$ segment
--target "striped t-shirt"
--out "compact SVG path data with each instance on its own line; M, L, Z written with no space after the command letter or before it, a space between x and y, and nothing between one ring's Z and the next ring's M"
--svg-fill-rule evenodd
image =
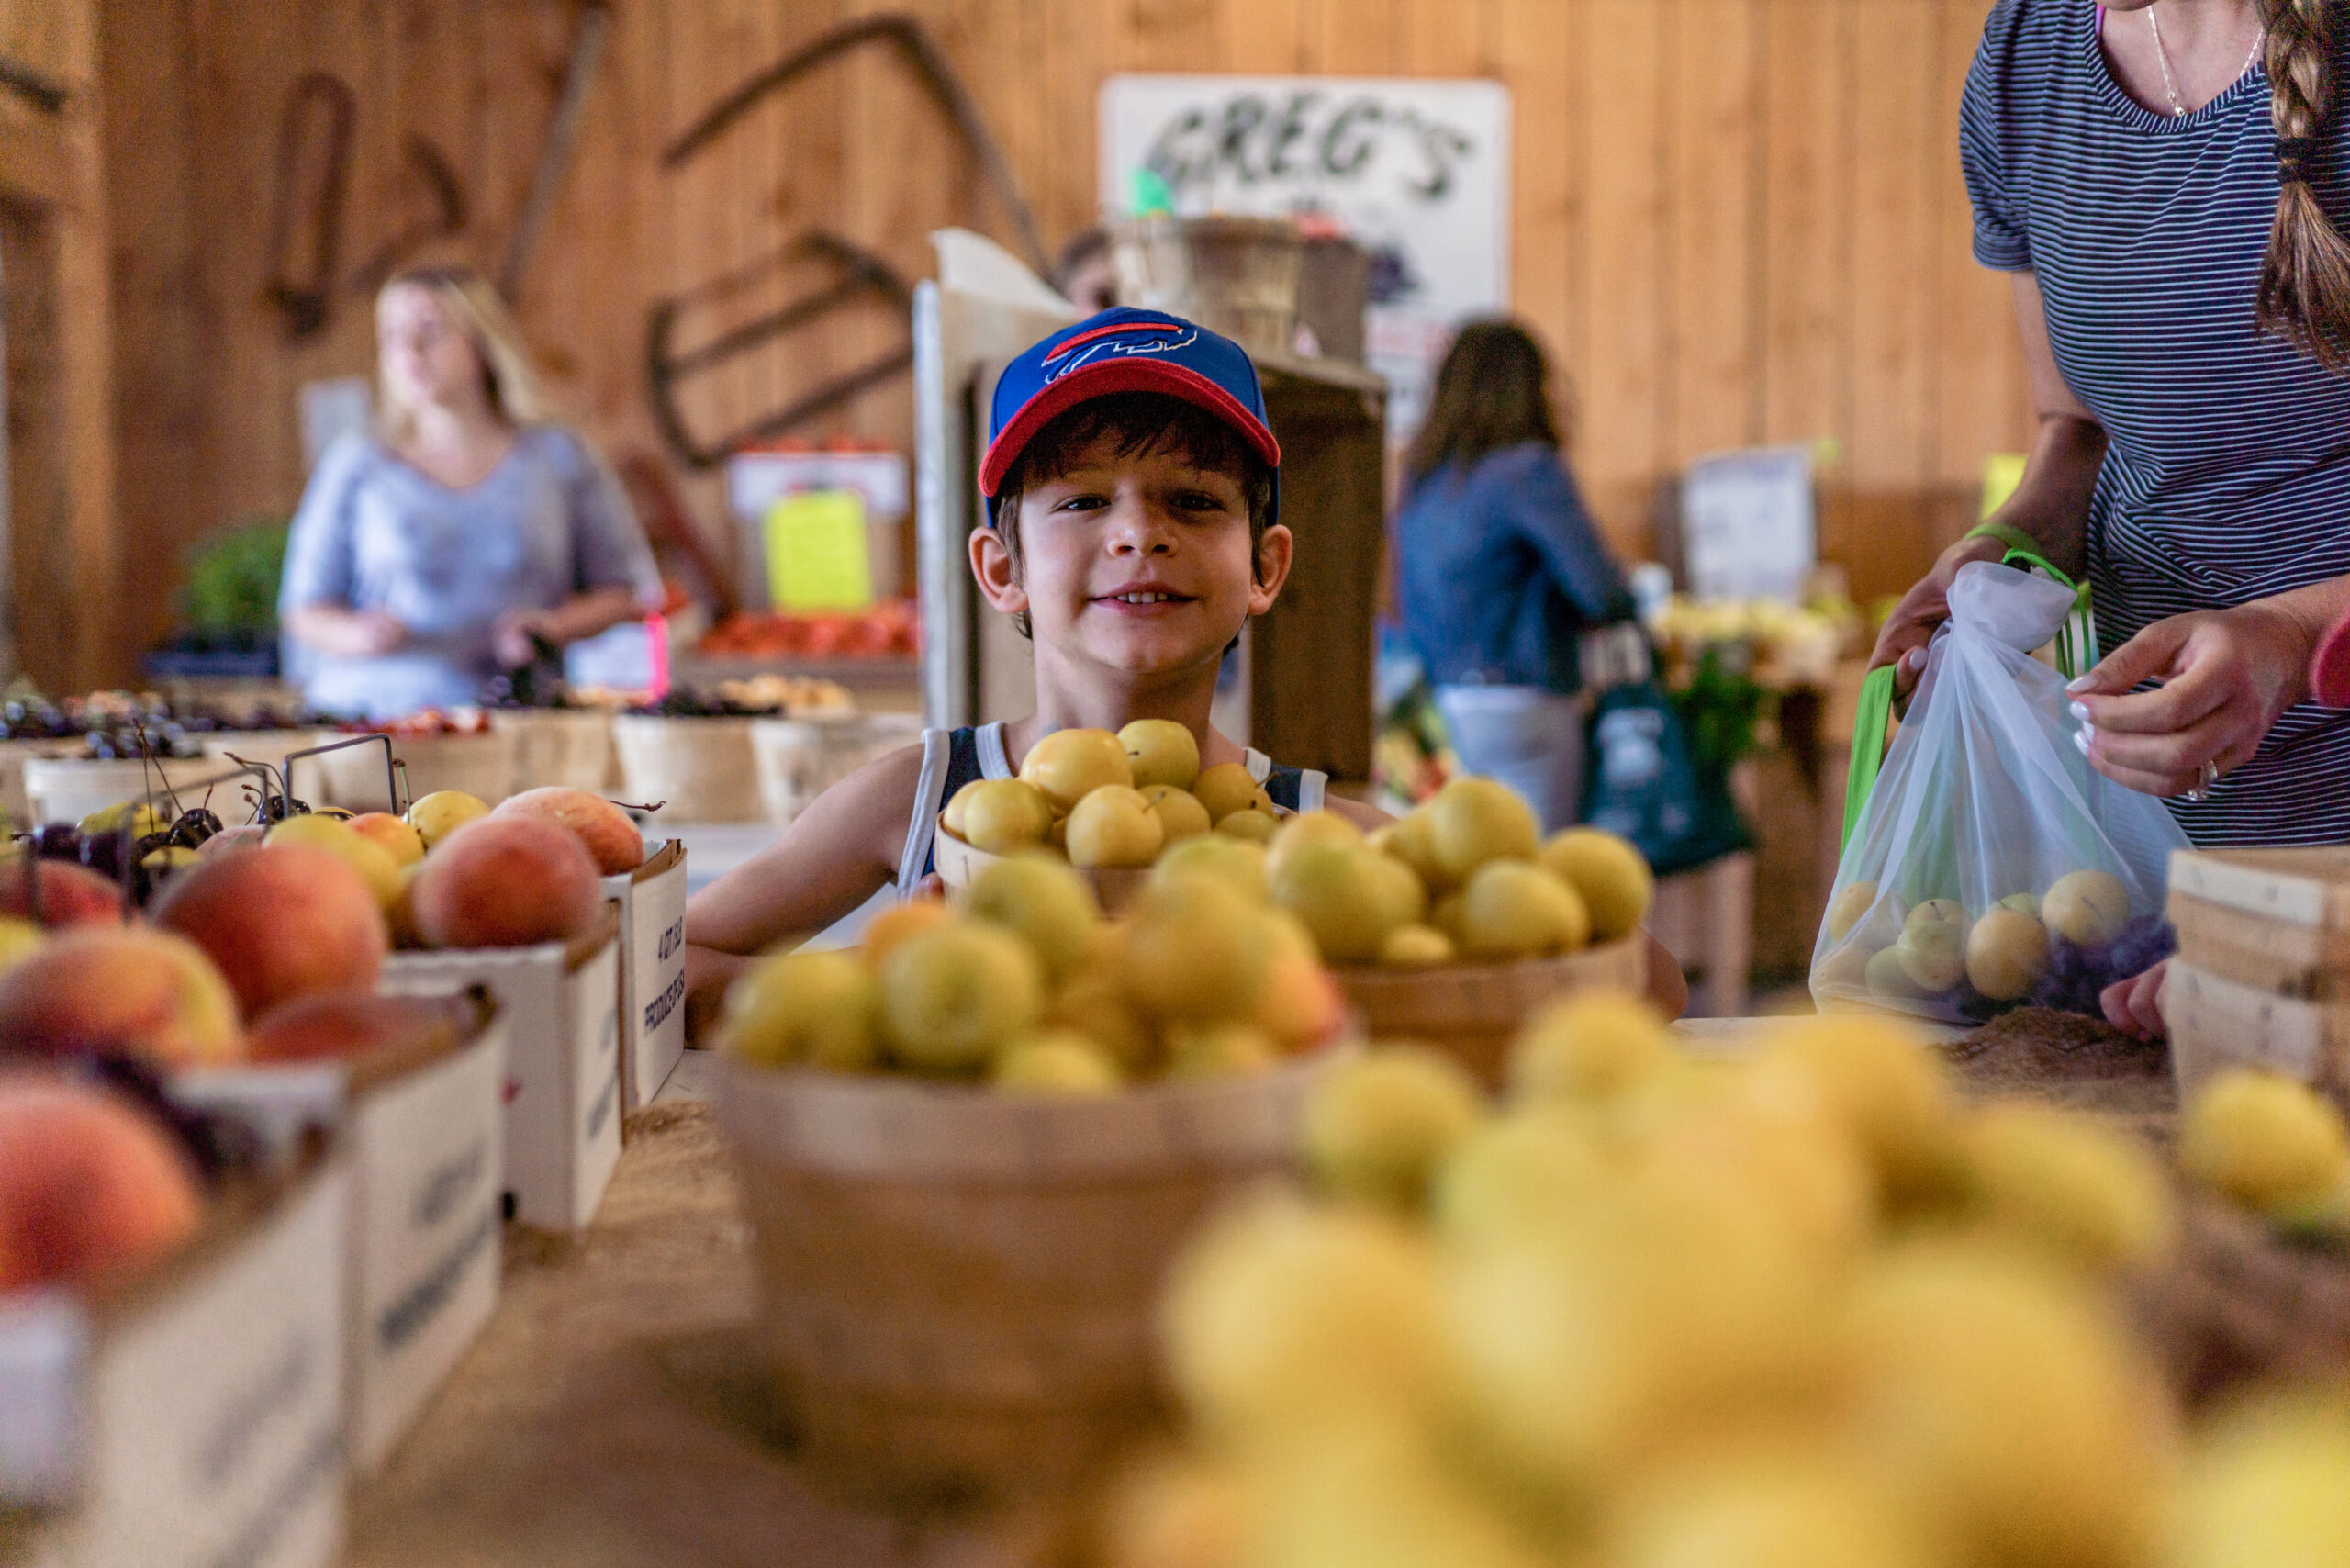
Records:
M2255 297L2280 189L2266 75L2257 64L2213 102L2183 118L2152 111L2132 101L2114 81L2101 49L2096 0L2001 0L1991 16L1963 99L1961 155L1975 216L1975 254L1986 267L2034 273L2042 293L2055 360L2073 393L2103 426L2111 442L2089 513L2088 559L2102 650L2109 654L2147 624L2172 614L2234 606L2350 573L2350 375L2334 374L2254 327ZM2199 845L2350 842L2350 711L2302 704L2288 711L2257 751L2202 803L2169 802L2184 831ZM2350 233L2350 102L2324 129L2315 171L2325 208ZM2350 94L2350 46L2334 76Z

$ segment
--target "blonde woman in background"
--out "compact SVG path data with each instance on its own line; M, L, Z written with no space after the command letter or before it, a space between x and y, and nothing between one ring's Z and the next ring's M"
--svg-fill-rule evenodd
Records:
M310 703L330 712L375 718L472 703L492 675L532 661L533 635L559 646L640 616L659 599L659 583L643 534L615 480L578 435L550 422L513 325L487 284L468 270L431 268L402 273L378 293L379 411L374 433L343 437L321 457L293 522L279 605L284 627L313 654L304 689Z

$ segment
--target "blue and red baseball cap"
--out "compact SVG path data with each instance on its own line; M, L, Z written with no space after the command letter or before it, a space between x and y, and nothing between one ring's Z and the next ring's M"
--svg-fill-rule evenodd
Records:
M1117 306L1046 337L1017 355L997 382L991 404L990 440L979 468L979 488L988 500L990 527L1002 482L1030 442L1052 419L1089 399L1128 391L1163 393L1193 404L1230 426L1276 474L1274 510L1278 514L1279 445L1270 430L1258 371L1244 350L1225 337L1165 311Z

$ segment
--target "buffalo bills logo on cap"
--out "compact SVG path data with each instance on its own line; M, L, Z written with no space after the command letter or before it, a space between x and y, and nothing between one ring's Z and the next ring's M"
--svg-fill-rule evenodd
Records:
M1109 323L1065 339L1043 357L1045 379L1048 384L1105 354L1128 355L1175 353L1198 342L1201 330L1192 324L1167 320L1143 320Z
M1120 307L1098 314L1033 344L1005 367L991 398L990 440L979 471L980 489L990 500L990 521L1003 480L1030 441L1056 416L1089 399L1125 392L1153 392L1178 398L1212 414L1237 431L1277 475L1280 449L1266 421L1263 396L1256 367L1243 350L1227 338L1167 312Z

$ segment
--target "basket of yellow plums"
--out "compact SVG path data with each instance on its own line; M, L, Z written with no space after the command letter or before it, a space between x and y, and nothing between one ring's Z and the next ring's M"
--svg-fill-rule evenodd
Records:
M1483 1081L1497 1081L1508 1043L1533 1011L1562 995L1601 988L1641 993L1647 983L1647 942L1640 928L1653 899L1654 879L1637 848L1615 834L1581 827L1544 838L1526 801L1492 779L1456 778L1398 822L1366 835L1334 812L1306 812L1281 823L1265 853L1265 873L1271 900L1304 924L1371 1037L1424 1041L1456 1057Z
M802 1455L844 1480L890 1495L1008 1494L1066 1484L1158 1410L1150 1338L1152 1303L1179 1246L1210 1210L1286 1164L1307 1089L1345 1048L1344 1002L1297 921L1203 862L1158 868L1112 921L1075 868L1035 847L982 864L951 900L906 902L874 920L856 950L793 952L760 960L730 988L722 1028L718 1115L732 1148L763 1289L762 1324L779 1394L803 1434Z
M1259 780L1241 763L1202 767L1196 739L1186 726L1169 720L1140 720L1115 733L1096 729L1060 730L1039 739L1024 759L1016 778L977 780L958 790L941 812L934 857L941 878L951 889L968 886L989 864L1024 850L1042 850L1064 859L1091 884L1104 909L1116 913L1146 882L1146 873L1173 845L1209 834L1261 846L1272 839L1281 819Z

